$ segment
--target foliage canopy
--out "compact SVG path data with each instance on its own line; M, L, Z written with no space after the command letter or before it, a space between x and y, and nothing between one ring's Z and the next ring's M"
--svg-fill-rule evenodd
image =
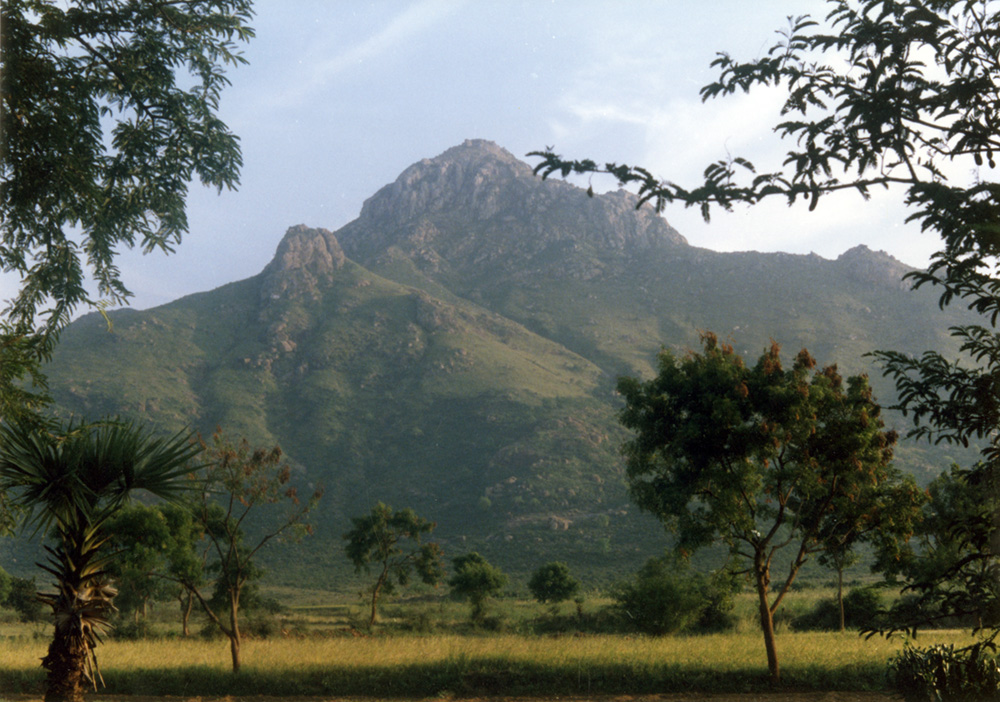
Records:
M529 590L538 602L543 603L550 602L556 604L571 598L579 591L580 585L579 581L573 577L567 565L560 562L550 562L538 568L532 575L528 583Z
M500 595L507 582L507 576L497 567L491 564L477 552L469 552L453 559L453 574L448 583L455 595L469 600L471 608L471 619L478 624L484 620L487 602L493 597Z
M217 116L221 91L229 83L225 69L245 62L238 45L250 39L251 0L193 0L189 2L108 3L103 0L11 0L3 4L0 26L0 159L0 269L20 279L19 291L0 321L0 410L6 418L45 400L43 393L27 391L16 382L24 378L45 387L36 363L50 354L57 334L78 306L97 304L86 286L89 275L105 303L125 303L130 295L114 259L123 246L170 252L188 228L184 204L192 178L219 189L236 187L242 161L238 139Z
M377 577L371 588L371 603L369 627L373 626L377 615L377 602L381 595L393 595L396 586L403 587L409 584L411 572L415 571L425 584L432 585L439 583L444 574L441 548L436 542L422 543L422 536L433 531L436 524L420 517L411 509L395 510L380 501L372 509L369 515L352 518L353 529L344 534L345 552L354 565L357 572L369 572L373 566L377 569Z
M661 352L658 376L648 381L622 377L617 388L626 401L620 421L636 434L624 444L629 490L635 502L677 532L680 554L722 541L753 580L758 596L760 617L772 678L780 677L772 619L804 562L836 543L866 539L891 554L909 537L920 496L912 480L904 481L890 465L896 435L885 430L865 376L842 379L834 366L818 369L808 351L800 351L790 369L783 368L776 343L749 368L732 347L705 333L702 352L678 358L668 351ZM772 565L785 548L791 552L787 574L771 596Z

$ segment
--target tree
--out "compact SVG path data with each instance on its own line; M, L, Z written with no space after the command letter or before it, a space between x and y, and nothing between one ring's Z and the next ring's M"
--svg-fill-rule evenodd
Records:
M1000 14L989 0L948 0L930 3L923 0L829 0L830 11L823 25L806 17L795 18L763 57L745 64L721 53L713 64L719 71L719 79L701 89L704 100L772 84L788 91L776 133L794 142L780 167L762 173L743 157L728 157L707 167L703 184L691 188L660 180L644 168L589 160L567 160L548 150L533 153L541 158L536 173L610 173L622 183L637 184L641 202L653 202L658 209L673 201L700 208L707 219L713 205L729 209L736 203L754 204L771 197L808 202L811 210L823 198L839 191L854 191L866 199L873 188L901 188L913 213L909 219L941 237L942 245L926 269L909 274L914 286L936 286L942 306L960 301L983 318L981 323L955 326L950 333L961 342L964 363L930 350L918 357L886 350L874 354L898 386L898 408L915 421L910 435L942 443L980 444L983 460L965 470L965 480L994 491L1000 480L1000 339L995 325L1000 314L1000 290L993 265L1000 250L1000 184L991 176L1000 147L1000 60L995 49ZM983 546L968 562L953 566L1000 572L1000 515L981 500L970 514L952 525L965 544ZM937 574L938 593L959 608L971 600L959 585L961 572L948 567ZM986 612L996 607L996 602L980 601Z
M411 572L415 570L425 584L437 585L443 576L442 550L437 543L421 543L422 536L433 531L437 524L421 518L410 508L396 512L389 506L379 502L372 509L370 515L351 519L355 527L343 535L346 553L358 572L370 573L373 563L377 569L376 579L370 589L371 601L369 627L374 625L377 614L377 602L381 595L393 595L396 585L403 588L409 583ZM405 541L409 542L408 548L400 544Z
M578 580L572 576L567 565L560 562L550 562L538 568L532 575L528 583L529 590L538 602L543 603L550 602L556 605L561 602L571 598L579 591L580 584Z
M106 527L109 537L108 545L117 555L115 561L108 566L107 571L117 590L116 607L121 614L131 612L135 626L145 618L150 602L163 593L163 582L153 575L165 563L165 553L170 535L166 521L157 508L144 505L128 505L107 519Z
M291 483L292 467L283 461L280 447L252 448L245 438L234 444L218 429L209 442L200 440L201 454L206 466L199 488L200 501L193 515L204 531L215 562L209 565L217 574L214 586L216 603L221 601L226 610L220 613L202 593L199 582L179 571L173 575L199 603L207 616L229 640L233 672L239 672L241 664L240 652L242 641L239 616L242 597L247 584L260 577L262 571L254 559L264 546L276 539L299 539L312 532L306 518L317 505L322 493L318 488L306 502L299 500L297 488ZM251 514L255 515L257 536L246 543L245 529Z
M192 178L219 189L236 187L242 162L238 139L217 116L221 91L229 82L224 69L245 63L237 44L251 39L251 0L193 0L189 2L108 3L101 0L9 0L3 4L0 31L0 178L5 183L0 196L0 269L20 279L20 291L0 320L0 410L4 419L29 412L45 401L44 378L37 365L50 355L58 333L79 305L97 305L86 286L87 275L96 283L98 295L107 303L124 303L131 296L114 261L121 246L170 252L187 230L185 200Z
M490 563L477 552L471 552L453 559L453 577L448 581L454 595L469 600L471 607L471 617L474 623L483 623L487 604L490 598L501 594L507 582L507 577L500 569Z
M13 583L14 579L0 566L0 603L7 604L13 589Z
M617 609L630 626L645 633L658 636L685 630L694 626L711 603L709 595L709 585L699 574L690 572L690 568L684 559L676 557L650 558L631 580L616 586L611 592Z
M775 343L749 368L729 345L720 343L714 335L704 334L702 351L678 358L666 350L659 355L659 374L650 381L622 377L617 386L626 403L619 419L636 435L623 445L630 494L639 507L652 513L678 534L677 549L682 555L718 541L726 545L754 582L771 680L781 679L772 620L802 566L812 556L824 552L834 535L852 531L888 540L890 533L905 541L917 512L918 489L889 466L896 434L886 431L864 375L843 380L833 366L817 370L809 353L801 350L790 369L784 369ZM786 547L790 552L788 571L772 590L772 564ZM858 505L847 519L840 507L845 502ZM898 503L902 507L885 511L886 503Z
M203 537L203 530L195 523L190 509L177 504L159 504L154 506L132 505L120 510L108 520L106 528L110 536L109 545L119 555L108 569L118 589L116 604L119 611L132 611L134 624L139 625L140 617L145 618L147 607L153 600L164 597L176 597L181 605L183 635L189 635L188 621L194 597L183 587L177 585L177 579L200 584L203 570L203 559L196 551L196 545Z
M42 662L47 674L46 702L82 702L82 682L97 683L99 676L93 651L109 622L115 591L108 581L107 570L116 555L107 549L107 523L135 491L142 490L162 498L179 499L186 487L188 464L199 449L184 432L168 438L156 437L137 424L110 420L91 424L53 425L45 432L32 425L0 423L0 488L11 493L14 500L28 510L29 521L38 531L55 531L55 545L45 547L49 560L40 567L55 578L56 592L39 595L52 610L55 623L54 637Z
M197 547L204 537L204 526L195 519L191 510L182 505L168 504L157 505L159 510L165 519L171 536L166 545L166 574L162 576L173 584L172 594L178 601L180 608L183 636L190 635L189 621L195 597L185 584L197 589L203 585L204 579L205 557L197 552Z
M894 611L893 627L912 630L922 624L964 622L975 628L1000 628L1000 569L996 560L982 558L981 554L996 546L977 540L991 531L977 524L983 508L995 515L1000 510L1000 485L985 486L969 480L970 476L982 475L980 468L970 472L953 465L950 472L938 476L929 486L930 499L924 506L923 517L916 530L914 548L906 552L903 558L886 562L881 569L891 577L902 576L908 584L904 590L917 598Z
M849 549L847 544L838 543L828 547L817 559L820 564L834 569L837 574L837 586L836 601L838 612L838 630L843 632L846 628L846 618L844 600L844 573L845 569L859 562L862 558L856 551Z
M43 621L45 617L43 603L38 599L37 586L33 578L28 579L14 576L11 582L11 589L6 601L7 605L18 613L21 622L32 622Z

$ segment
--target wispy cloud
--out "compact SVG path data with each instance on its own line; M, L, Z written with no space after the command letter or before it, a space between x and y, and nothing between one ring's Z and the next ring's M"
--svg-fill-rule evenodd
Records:
M286 89L281 97L282 102L290 102L315 94L345 72L356 70L367 62L372 62L391 52L398 52L413 39L422 35L459 10L467 0L419 0L394 16L376 33L364 38L357 43L345 47L333 54L312 62L307 66L300 79Z

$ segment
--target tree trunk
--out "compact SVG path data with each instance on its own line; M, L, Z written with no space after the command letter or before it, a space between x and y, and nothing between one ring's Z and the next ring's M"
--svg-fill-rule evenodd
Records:
M377 614L377 601L381 590L387 577L387 570L382 573L373 587L371 604L370 617L368 625L369 629L373 628Z
M85 677L84 673L87 660L87 649L81 640L70 631L63 630L57 625L53 640L50 644L47 655L42 659L42 666L47 670L45 702L83 702L83 684Z
M241 636L238 619L239 597L238 591L230 593L230 630L228 634L230 641L232 668L234 673L238 673L240 669L240 656Z
M773 619L773 615L768 602L768 592L769 574L763 564L757 564L755 568L755 578L758 595L760 621L763 634L770 676L772 684L778 684L780 680L780 671L776 647Z
M838 575L838 585L837 596L839 611L839 631L845 631L845 615L843 595L843 567L839 566L837 569Z
M182 632L185 637L190 636L189 621L194 599L190 592L184 591L184 593L179 597L182 616Z

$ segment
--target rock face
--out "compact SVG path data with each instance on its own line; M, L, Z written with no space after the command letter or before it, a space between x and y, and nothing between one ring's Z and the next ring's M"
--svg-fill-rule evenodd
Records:
M853 279L864 284L897 289L907 289L911 286L903 279L904 275L914 269L907 266L883 251L874 251L863 245L858 245L841 254L836 260L836 264L840 267Z
M394 249L420 260L427 268L438 269L445 260L450 270L465 276L481 273L483 266L500 266L512 274L545 258L571 259L573 251L592 250L618 257L640 255L645 251L686 245L686 240L649 206L636 210L637 197L624 191L590 197L581 189L560 181L543 181L533 175L529 166L492 142L472 139L432 159L425 159L406 169L393 184L387 185L366 202L358 219L337 233L349 257L367 264ZM565 271L575 270L570 260Z
M314 300L319 299L322 288L328 285L337 271L344 265L345 255L333 233L324 229L312 229L302 224L289 228L279 245L274 258L262 273L261 295L263 301L288 297L308 297Z

